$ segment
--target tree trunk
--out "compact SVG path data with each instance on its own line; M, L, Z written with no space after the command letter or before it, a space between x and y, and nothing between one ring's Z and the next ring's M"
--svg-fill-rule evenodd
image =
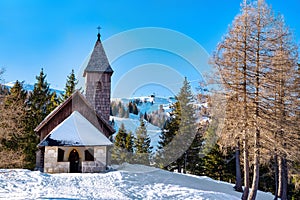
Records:
M274 176L275 182L275 195L274 200L277 200L278 198L278 191L279 181L279 177L278 162L278 157L276 152L275 151L274 160L274 164L275 178Z
M234 189L239 192L243 192L242 183L241 171L240 162L240 144L238 140L237 142L235 154L236 168L236 180L235 184Z
M280 200L285 200L289 199L287 197L288 181L288 177L287 162L285 158L281 157L280 159L279 157L279 185L278 196L282 199Z
M254 162L253 179L251 191L249 196L249 200L255 200L256 198L258 188L259 180L259 167L260 163L259 159L260 155L259 142L259 136L260 132L257 128L256 132L255 141L255 145Z
M247 135L246 137L246 132L245 130L244 137L243 145L244 147L244 191L241 199L243 200L247 200L248 199L249 191L249 161L248 157L249 157Z
M283 184L282 183L283 178L282 176L283 174L282 169L283 171L282 163L282 159L283 158L279 157L278 162L278 191L277 195L280 199L282 195L282 188Z

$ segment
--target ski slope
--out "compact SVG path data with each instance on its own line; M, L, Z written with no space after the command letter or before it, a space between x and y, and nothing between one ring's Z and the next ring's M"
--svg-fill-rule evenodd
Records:
M235 192L231 184L219 181L213 180L207 177L202 177L173 173L155 168L141 165L136 165L125 164L118 166L113 166L114 170L105 173L83 174L47 174L35 171L31 171L22 169L0 169L0 199L78 199L119 199L123 200L130 199L177 199L216 200L237 200L241 198L241 193ZM274 197L269 193L259 192L258 191L257 200L272 200Z

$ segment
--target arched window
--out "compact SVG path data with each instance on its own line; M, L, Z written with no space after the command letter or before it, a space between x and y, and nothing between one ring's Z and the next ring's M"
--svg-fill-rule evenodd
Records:
M102 88L102 84L101 81L98 81L96 85L96 92L101 92Z
M63 162L64 156L64 150L60 148L58 148L58 151L57 162Z
M90 148L86 150L85 151L85 161L94 161L94 149Z

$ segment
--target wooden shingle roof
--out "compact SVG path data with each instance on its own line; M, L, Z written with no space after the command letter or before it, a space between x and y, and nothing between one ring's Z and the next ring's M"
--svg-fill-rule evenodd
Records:
M94 72L109 73L113 73L113 71L110 65L107 57L101 42L100 38L100 34L98 34L98 40L97 40L92 53L90 57L87 65L84 71L83 77L88 72Z

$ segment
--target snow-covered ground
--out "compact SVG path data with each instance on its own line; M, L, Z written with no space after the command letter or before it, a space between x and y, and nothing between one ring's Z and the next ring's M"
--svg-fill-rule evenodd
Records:
M241 193L235 192L231 184L214 180L207 177L202 177L173 173L155 168L137 165L124 164L119 166L112 166L115 170L105 173L83 174L47 174L39 172L20 169L4 169L0 170L0 199L122 199L181 199L214 200L237 200L241 198ZM258 192L257 200L271 200L274 198L270 193Z

